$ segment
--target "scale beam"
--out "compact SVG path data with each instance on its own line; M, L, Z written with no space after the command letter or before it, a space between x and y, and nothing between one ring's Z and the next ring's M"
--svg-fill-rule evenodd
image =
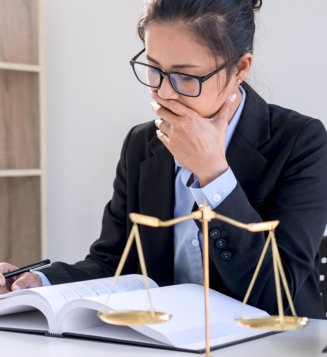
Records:
M216 219L245 230L252 232L257 232L268 231L269 233L255 271L248 288L240 311L236 319L237 323L247 327L282 331L287 330L292 330L307 326L309 319L305 317L297 317L293 304L280 257L275 237L274 230L280 224L278 220L254 223L243 223L222 215L215 213L210 206L204 204L200 205L198 210L193 212L187 216L180 217L165 221L161 221L159 218L135 213L130 213L129 217L133 223L132 229L116 271L112 288L103 307L103 310L98 312L98 316L105 322L113 324L125 325L159 323L167 321L172 317L169 313L159 312L155 311L152 304L147 277L146 266L142 248L141 241L138 229L138 224L154 227L168 227L187 220L197 220L202 222L203 248L204 288L205 294L205 322L206 344L206 357L210 357L209 320L209 269L208 224L211 220ZM121 273L132 244L135 240L142 273L147 292L150 309L147 311L105 311L108 300ZM273 265L275 280L277 301L279 314L276 316L249 318L241 316L245 305L247 302L267 251L269 244L272 244ZM285 316L283 307L280 278L293 316Z

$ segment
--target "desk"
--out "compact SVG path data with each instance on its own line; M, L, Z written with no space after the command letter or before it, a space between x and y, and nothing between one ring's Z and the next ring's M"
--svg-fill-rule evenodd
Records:
M102 342L50 337L22 333L4 332L0 332L0 347L3 355L31 357L59 357L70 356L87 357L91 356L98 357L106 357L110 356L121 357L125 356L136 357L158 356L163 357L175 356L182 357L201 356L196 354L140 347ZM286 332L229 347L214 351L210 354L214 357L218 356L229 357L263 357L313 357L318 356L323 357L327 355L320 353L327 343L327 321L323 320L311 320L308 327L300 330Z

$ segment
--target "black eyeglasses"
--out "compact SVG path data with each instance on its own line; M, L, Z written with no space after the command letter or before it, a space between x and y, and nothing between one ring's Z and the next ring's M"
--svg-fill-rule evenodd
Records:
M168 77L171 85L176 92L184 96L193 97L198 97L201 93L202 83L207 80L220 71L224 69L227 65L227 62L212 72L206 75L201 77L177 72L165 72L156 67L140 62L136 61L139 56L146 50L144 49L133 57L130 63L137 78L141 83L152 88L158 88L161 86L164 76Z

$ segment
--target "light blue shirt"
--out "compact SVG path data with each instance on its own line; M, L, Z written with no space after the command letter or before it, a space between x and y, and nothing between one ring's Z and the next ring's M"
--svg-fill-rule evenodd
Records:
M175 159L175 198L174 217L178 217L190 214L195 201L199 205L205 200L212 208L216 208L233 190L237 183L235 176L230 168L220 176L201 189L197 178L195 176L193 184L189 187L187 185L191 172L184 168ZM202 246L202 235L198 228L193 220L189 220L178 224L174 226L174 284L187 282L201 284L203 283ZM238 108L228 126L226 137L226 151L238 123L245 104L246 94L243 88L239 86L242 93L242 99ZM34 273L40 276L43 286L52 285L45 275L40 271L34 271Z
M192 211L195 201L199 206L205 200L214 210L233 190L236 187L237 181L230 167L221 175L204 187L200 187L198 179L194 176L194 183L190 186L186 186L192 172L181 166L179 162L175 158L175 198L174 217L189 215ZM202 235L193 219L179 223L174 226L174 284L185 283L190 283L203 284L202 240ZM246 96L244 89L240 86L242 94L242 99L238 108L228 126L226 137L226 151L238 123L245 104Z
M48 279L45 275L45 274L39 271L33 271L33 273L39 276L40 276L42 282L42 286L47 286L51 285L50 281Z

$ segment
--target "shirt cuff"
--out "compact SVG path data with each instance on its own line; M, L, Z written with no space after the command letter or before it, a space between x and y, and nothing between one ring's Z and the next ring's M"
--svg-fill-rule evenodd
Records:
M224 172L224 173L211 182L205 186L201 188L197 178L195 176L195 181L190 187L190 189L196 202L198 205L202 204L204 199L210 205L213 210L233 191L237 184L237 181L230 167Z
M50 286L51 284L47 277L46 278L45 274L39 271L33 271L31 272L37 275L41 278L42 284L42 286Z

